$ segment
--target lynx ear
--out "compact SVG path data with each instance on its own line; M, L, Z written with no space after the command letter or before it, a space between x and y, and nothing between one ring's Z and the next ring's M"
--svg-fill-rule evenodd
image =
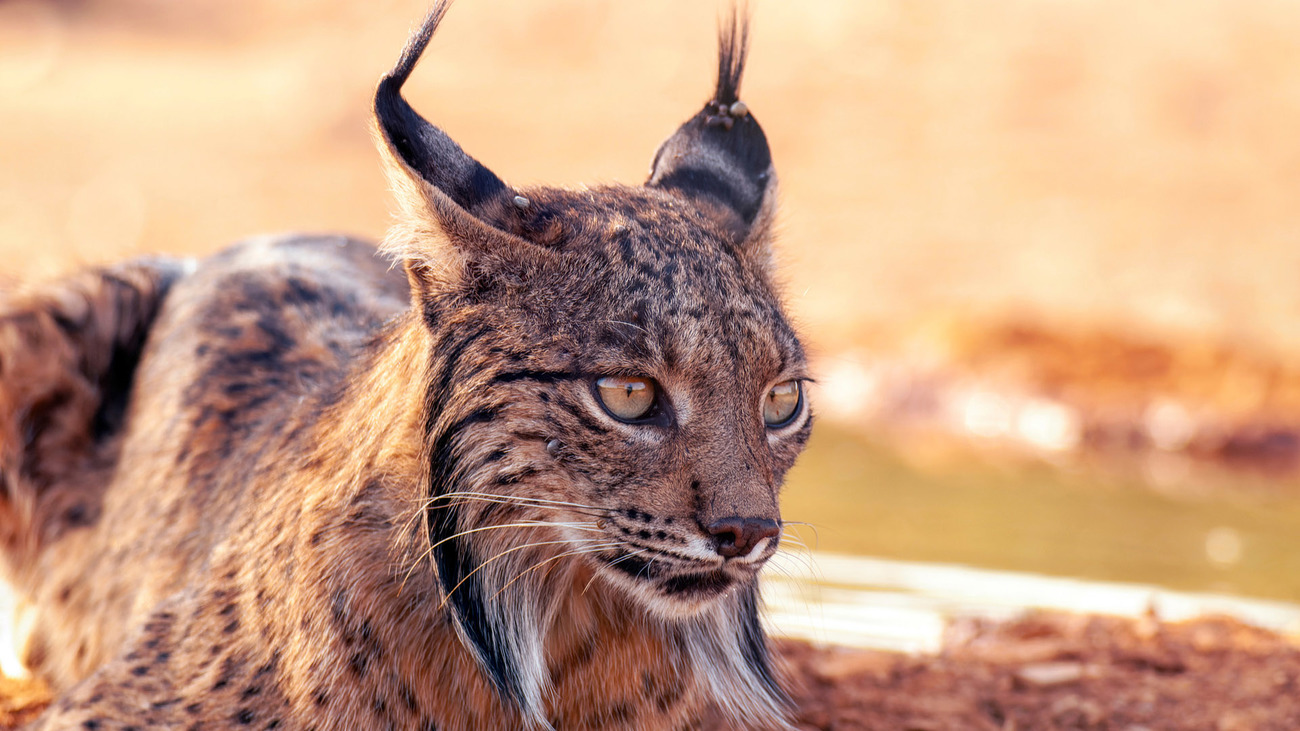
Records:
M398 194L404 221L390 236L388 246L405 258L413 283L422 286L430 280L459 280L474 263L489 259L519 260L540 255L540 248L493 225L510 215L510 203L515 194L499 177L468 154L444 132L420 116L402 96L401 89L422 56L451 2L439 0L407 43L396 66L379 82L374 101L374 114L389 177Z
M647 184L671 191L690 199L715 218L732 233L738 245L747 250L761 249L764 256L774 206L775 180L769 147L762 128L738 96L748 49L748 12L733 7L732 15L719 31L718 76L713 98L661 145L655 156Z

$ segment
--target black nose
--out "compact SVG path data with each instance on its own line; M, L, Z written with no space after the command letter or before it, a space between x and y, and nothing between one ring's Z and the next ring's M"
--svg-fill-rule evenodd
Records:
M716 550L722 557L731 558L747 555L762 539L776 537L780 532L780 528L776 520L764 518L740 517L728 517L717 520L707 527L714 539Z

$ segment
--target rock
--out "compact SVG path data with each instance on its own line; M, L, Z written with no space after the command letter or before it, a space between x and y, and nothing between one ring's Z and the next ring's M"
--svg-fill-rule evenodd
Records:
M1084 676L1084 669L1082 663L1072 662L1046 662L1026 665L1015 672L1015 678L1023 685L1042 688L1060 685L1077 681Z

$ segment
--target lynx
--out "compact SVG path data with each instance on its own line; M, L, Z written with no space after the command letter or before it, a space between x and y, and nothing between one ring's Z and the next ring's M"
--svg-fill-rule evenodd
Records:
M513 189L414 111L400 93L448 8L438 3L376 89L373 126L402 210L383 247L336 236L256 238L199 262L149 258L79 274L54 284L5 295L0 307L0 534L8 577L33 615L24 661L58 693L37 729L660 729L700 727L716 716L747 728L784 727L785 703L758 616L757 574L781 541L778 489L811 432L805 356L772 280L775 180L765 133L737 94L748 48L747 20L737 11L723 24L714 96L659 148L644 186Z

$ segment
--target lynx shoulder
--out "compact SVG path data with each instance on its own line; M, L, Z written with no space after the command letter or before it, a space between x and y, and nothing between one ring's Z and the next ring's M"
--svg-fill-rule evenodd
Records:
M0 538L7 575L35 616L24 659L59 695L35 728L357 729L667 729L692 727L714 712L746 727L784 727L785 698L772 668L758 615L757 574L781 541L778 490L810 433L805 357L770 278L775 179L765 134L738 94L747 48L746 22L738 16L723 26L714 96L659 148L646 184L576 190L510 187L412 109L400 93L448 8L440 1L376 89L373 123L403 214L381 247L340 237L255 238L202 261L140 260L0 296Z

